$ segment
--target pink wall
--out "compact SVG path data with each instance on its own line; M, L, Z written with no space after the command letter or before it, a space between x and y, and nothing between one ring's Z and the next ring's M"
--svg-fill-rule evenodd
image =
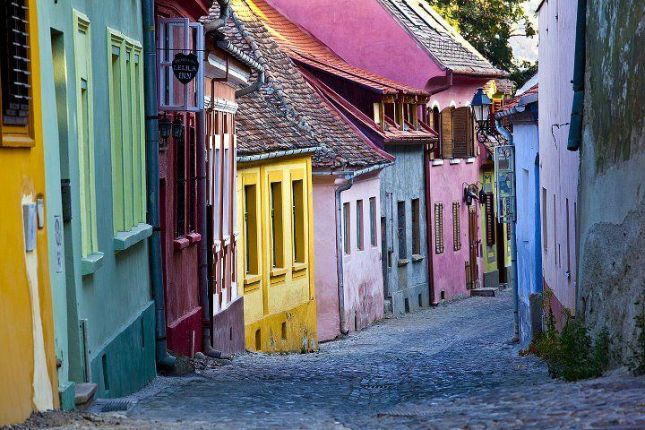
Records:
M319 341L326 341L336 338L340 333L338 294L336 224L334 176L314 176L313 185L314 233L316 262L315 275L315 292L317 304L317 327Z
M345 316L349 331L359 330L383 317L383 284L380 249L380 228L379 224L380 204L380 180L376 174L365 179L357 180L351 188L340 195L342 203L350 202L351 221L350 225L352 250L350 254L344 256L344 287ZM334 177L322 176L314 176L314 224L316 263L316 292L319 341L325 341L333 339L340 335L340 327L337 268L335 194ZM358 250L356 242L357 223L356 216L356 200L363 200L364 222L364 250ZM370 243L369 197L376 197L376 206L377 222L375 226L377 235L376 246L372 247Z
M372 176L355 182L351 188L341 194L342 203L350 203L351 218L351 253L344 256L344 292L347 327L351 330L359 330L382 318L384 310L384 298L381 256L380 221L380 179L376 174ZM363 227L364 249L358 250L356 236L358 227L357 222L356 209L358 200L363 200ZM374 197L376 202L376 216L374 228L376 233L376 240L375 245L371 245L370 214L369 198Z
M431 185L431 206L433 234L432 250L433 254L435 300L439 303L441 296L441 291L445 291L445 300L467 295L466 282L465 263L469 258L468 223L468 208L463 200L463 183L473 184L479 181L479 166L478 161L471 163L461 160L459 164L450 164L450 160L443 160L443 165L431 165L430 171ZM436 254L435 250L434 203L444 203L443 220L444 253ZM452 202L460 202L460 225L461 247L460 251L454 251L453 242ZM480 284L482 280L483 265L478 257L479 276ZM477 211L478 217L482 213L478 204L475 200L473 204ZM478 220L477 227L477 238L481 237Z
M542 225L543 244L542 257L544 281L553 292L562 305L573 311L575 307L576 276L575 269L576 261L575 212L577 197L579 162L579 153L566 150L573 94L571 80L573 75L576 16L576 2L568 2L549 0L543 4L539 14L540 40L539 64L540 106L539 112L540 196L543 212L546 216L546 225ZM543 199L543 189L546 189L546 208ZM569 232L567 238L567 218L569 222ZM567 200L569 208L567 215Z
M429 55L426 49L416 42L379 2L374 0L298 0L266 0L289 19L305 28L349 63L417 88L425 88L428 80L433 77L446 74Z

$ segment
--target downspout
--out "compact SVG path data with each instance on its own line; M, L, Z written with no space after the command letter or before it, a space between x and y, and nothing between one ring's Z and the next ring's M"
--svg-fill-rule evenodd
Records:
M344 283L343 260L344 256L343 237L343 225L342 208L341 193L348 190L352 187L354 179L354 174L349 174L342 178L337 179L335 183L338 182L338 186L335 190L336 218L336 227L337 269L338 287L339 309L340 329L341 335L347 335L349 331L346 326L344 291Z
M429 144L426 144L424 150L424 172L425 194L426 218L427 232L426 236L427 246L427 261L429 285L430 304L434 305L438 304L436 300L433 257L434 256L433 239L432 205L431 192L431 162L429 154L430 148Z
M576 31L575 56L573 81L572 81L574 93L569 132L567 149L571 151L577 151L580 147L582 140L583 119L584 107L586 49L586 22L587 0L578 0L578 5Z
M514 337L513 341L519 342L520 338L519 327L519 298L518 279L517 256L516 229L516 220L513 220L510 231L512 236L509 239L511 243L511 252L512 274L513 285L514 305ZM511 133L503 126L500 120L496 118L495 123L496 127L499 132L507 141L509 145L514 146L513 137ZM516 166L515 159L513 161L513 166ZM515 158L515 152L513 152L514 156Z
M149 267L152 289L152 294L155 305L156 362L159 368L170 370L175 367L175 358L169 355L167 349L164 289L163 281L160 230L159 185L159 154L157 97L156 53L154 7L154 0L142 0L142 4L144 35L144 69L145 77L144 82L145 104L146 150L147 210L147 222L153 226L153 232L149 240Z

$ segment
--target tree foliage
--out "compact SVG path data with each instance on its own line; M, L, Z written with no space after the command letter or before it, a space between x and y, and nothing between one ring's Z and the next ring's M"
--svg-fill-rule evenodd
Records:
M425 0L432 6L452 25L461 33L464 38L497 67L509 71L519 81L517 85L522 85L530 71L525 70L536 68L532 64L525 62L520 63L515 61L510 43L512 37L533 37L537 34L534 27L523 7L526 0Z

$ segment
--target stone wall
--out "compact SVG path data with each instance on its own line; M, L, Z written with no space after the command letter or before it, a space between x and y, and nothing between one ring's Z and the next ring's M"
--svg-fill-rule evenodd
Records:
M645 107L642 102L645 86L642 69L645 64L645 0L589 0L587 20L587 48L586 83L583 144L580 150L581 160L578 217L579 240L578 245L579 254L578 269L579 279L577 309L594 334L607 327L618 356L613 364L618 365L630 355L630 345L635 345L637 333L634 317L642 311L645 292L645 258L643 254L645 235Z

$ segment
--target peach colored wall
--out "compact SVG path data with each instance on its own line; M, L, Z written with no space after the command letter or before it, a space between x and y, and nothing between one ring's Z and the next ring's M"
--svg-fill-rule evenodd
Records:
M349 255L344 255L344 295L346 326L350 331L359 330L383 317L383 283L381 262L379 217L380 211L380 180L376 174L364 179L356 180L351 188L341 194L341 203L350 203L351 220L350 227L351 236L350 241L352 248ZM319 341L325 341L333 339L340 335L340 323L338 295L335 192L334 177L324 176L314 176L314 232L317 267L315 275ZM357 250L357 236L356 201L363 199L364 250ZM376 197L376 223L375 227L377 235L376 246L371 246L369 203L369 197Z

